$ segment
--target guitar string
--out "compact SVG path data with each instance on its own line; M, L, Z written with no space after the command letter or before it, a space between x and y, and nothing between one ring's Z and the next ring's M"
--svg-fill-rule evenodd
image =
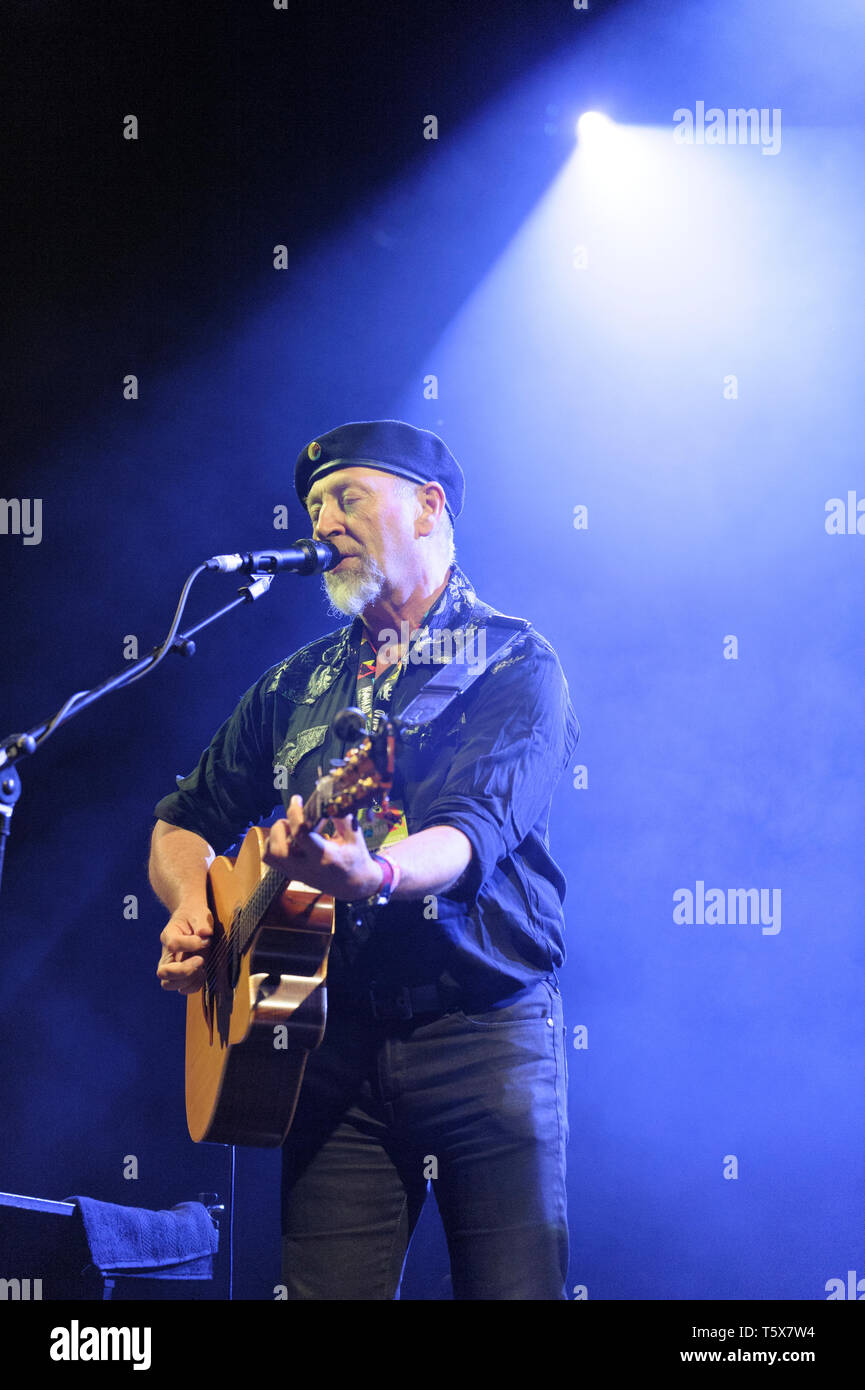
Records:
M280 884L286 885L293 880L272 867L260 881L227 928L223 927L222 934L205 960L205 981L209 992L215 995L217 980L231 952L237 948L238 956L242 956L252 938L262 916L279 892ZM303 809L305 823L311 829L334 811L329 812L320 806L325 790L317 785ZM328 803L333 807L339 793L335 797L332 785L328 789ZM349 793L353 801L358 788L356 783ZM379 782L371 791L384 784ZM373 776L378 771L373 767Z
M205 980L211 993L215 993L216 980L228 958L230 950L235 949L235 943L239 940L238 955L243 955L259 919L276 896L280 881L286 883L291 880L272 867L259 882L227 928L223 927L222 934L205 961ZM303 809L305 823L311 827L319 823L323 816L319 811L323 791L317 785Z
M210 994L216 994L215 985L230 952L234 950L236 941L240 941L238 955L243 955L262 916L279 892L280 884L291 882L290 878L273 868L262 879L217 942L213 950L205 960L205 981ZM342 810L343 815L353 813L367 798L358 803L357 794L359 782L372 773L376 780L374 785L363 789L368 794L387 784L374 765L364 773L358 766L353 769L356 779L354 786L349 789L334 789L333 782L339 778L339 771L329 774L330 786L321 788L318 783L303 808L304 822L312 829L322 820L337 813L336 801L348 791L349 798L354 803L351 811ZM327 802L322 805L327 792Z

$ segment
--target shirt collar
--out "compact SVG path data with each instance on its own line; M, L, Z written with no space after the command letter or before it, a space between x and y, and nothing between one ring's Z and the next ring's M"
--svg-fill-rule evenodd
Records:
M428 611L411 645L415 648L426 640L425 635L437 629L460 629L468 623L477 601L474 589L470 581L455 561L451 567L444 589ZM345 635L345 644L340 647L339 658L347 660L349 648L353 652L358 652L366 632L362 616L358 615L350 626L342 630Z
M363 634L363 620L359 615L353 622L333 632L322 643L316 642L282 662L270 672L269 691L278 689L286 696L304 704L314 703L341 675L349 662L356 670ZM412 649L429 642L431 630L449 628L453 632L471 624L477 601L473 585L455 562L451 568L446 586L432 607ZM441 643L438 654L434 648L422 658L424 664L446 664L447 643Z

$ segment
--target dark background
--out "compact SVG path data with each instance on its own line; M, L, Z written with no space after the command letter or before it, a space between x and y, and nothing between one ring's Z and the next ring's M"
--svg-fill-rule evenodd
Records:
M293 460L305 439L342 419L386 415L408 351L434 340L520 217L492 201L466 235L454 235L452 205L429 206L421 239L374 234L377 199L435 148L421 139L423 116L433 111L450 137L528 64L580 36L613 5L596 2L590 17L541 0L526 6L297 3L284 13L265 3L19 3L4 6L6 207L3 243L3 496L42 497L46 529L39 547L3 536L5 663L0 721L10 733L31 725L122 666L124 638L136 634L142 655L165 633L183 577L205 555L288 541L309 530L292 488ZM227 1188L228 1151L193 1147L186 1134L182 1092L184 1003L159 991L154 974L163 913L146 884L150 811L260 671L325 628L319 589L288 578L260 604L208 630L191 665L172 656L153 677L87 712L20 767L25 788L14 817L0 905L3 934L3 1189L42 1196L88 1195L153 1208ZM244 1149L238 1153L238 1297L269 1297L278 1276L276 1156ZM513 178L527 207L564 155L538 111ZM293 282L277 338L231 360L232 336L284 294L284 280ZM342 268L314 265L315 252L365 207L369 221ZM488 200L489 169L468 159L452 199ZM189 622L233 595L232 581L209 579L193 593ZM438 1298L447 1268L439 1261L404 1294ZM295 530L273 533L272 508L287 503ZM271 266L274 244L286 244L292 269L280 277ZM139 400L123 400L122 378L139 375ZM139 139L123 139L123 118L137 115ZM122 916L128 894L138 896L138 920ZM128 1154L138 1157L138 1180L123 1179ZM411 275L418 254L427 266L427 280Z
M570 1281L594 1299L826 1299L827 1280L865 1269L863 1243L862 988L862 535L827 535L825 501L865 489L862 473L863 199L862 7L795 0L686 0L492 3L207 3L7 3L3 6L2 496L44 499L41 544L0 534L3 731L24 730L122 666L130 635L144 653L165 635L183 579L206 556L288 542L309 530L291 481L303 443L346 420L396 416L440 432L465 467L468 499L456 533L458 559L486 602L530 618L559 652L583 732L576 760L590 773L585 791L563 776L552 803L551 846L567 877L566 1022L589 1028L589 1049L571 1050ZM191 662L171 656L153 676L75 719L22 767L0 898L0 1188L50 1198L77 1193L154 1209L227 1188L228 1152L188 1140L183 1105L183 1002L160 991L154 974L164 913L146 883L151 812L260 672L330 626L316 582L281 576L265 600L207 630ZM238 1150L236 1296L267 1301L279 1279L277 1155ZM783 110L784 148L772 159L755 149L675 150L672 112L697 103ZM697 881L783 890L783 930L674 925L670 894ZM572 165L576 116L597 106L643 143L635 165ZM431 1201L409 1259L404 1298L449 1298L446 1252ZM208 575L194 589L187 623L234 596L232 579ZM572 274L573 244L589 245L591 274ZM740 638L740 660L720 657L726 634ZM726 374L740 378L736 404L721 396ZM589 531L572 528L575 505L589 506ZM439 140L422 139L427 114L439 118ZM205 1296L225 1297L225 1263ZM741 1163L737 1182L721 1176L729 1154ZM122 138L126 115L138 117L138 140ZM288 507L289 530L273 530L276 507ZM274 246L287 247L288 269L273 269ZM138 376L138 400L122 395L127 374Z

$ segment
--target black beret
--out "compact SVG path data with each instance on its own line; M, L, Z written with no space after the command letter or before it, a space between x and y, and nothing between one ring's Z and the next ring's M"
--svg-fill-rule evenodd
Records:
M453 520L459 515L464 504L465 480L459 464L443 441L434 433L398 420L379 420L344 424L311 441L299 454L295 469L295 488L303 506L313 484L328 473L344 467L359 466L375 468L421 483L432 481L439 483L445 494L447 508Z

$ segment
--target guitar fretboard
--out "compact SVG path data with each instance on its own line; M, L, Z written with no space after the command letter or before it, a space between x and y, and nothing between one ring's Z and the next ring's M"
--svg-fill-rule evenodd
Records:
M282 892L292 876L274 868L269 868L238 914L232 931L232 941L240 956L245 952L262 918L277 896ZM311 829L323 819L333 794L333 779L329 774L319 779L314 790L303 806L304 823Z

